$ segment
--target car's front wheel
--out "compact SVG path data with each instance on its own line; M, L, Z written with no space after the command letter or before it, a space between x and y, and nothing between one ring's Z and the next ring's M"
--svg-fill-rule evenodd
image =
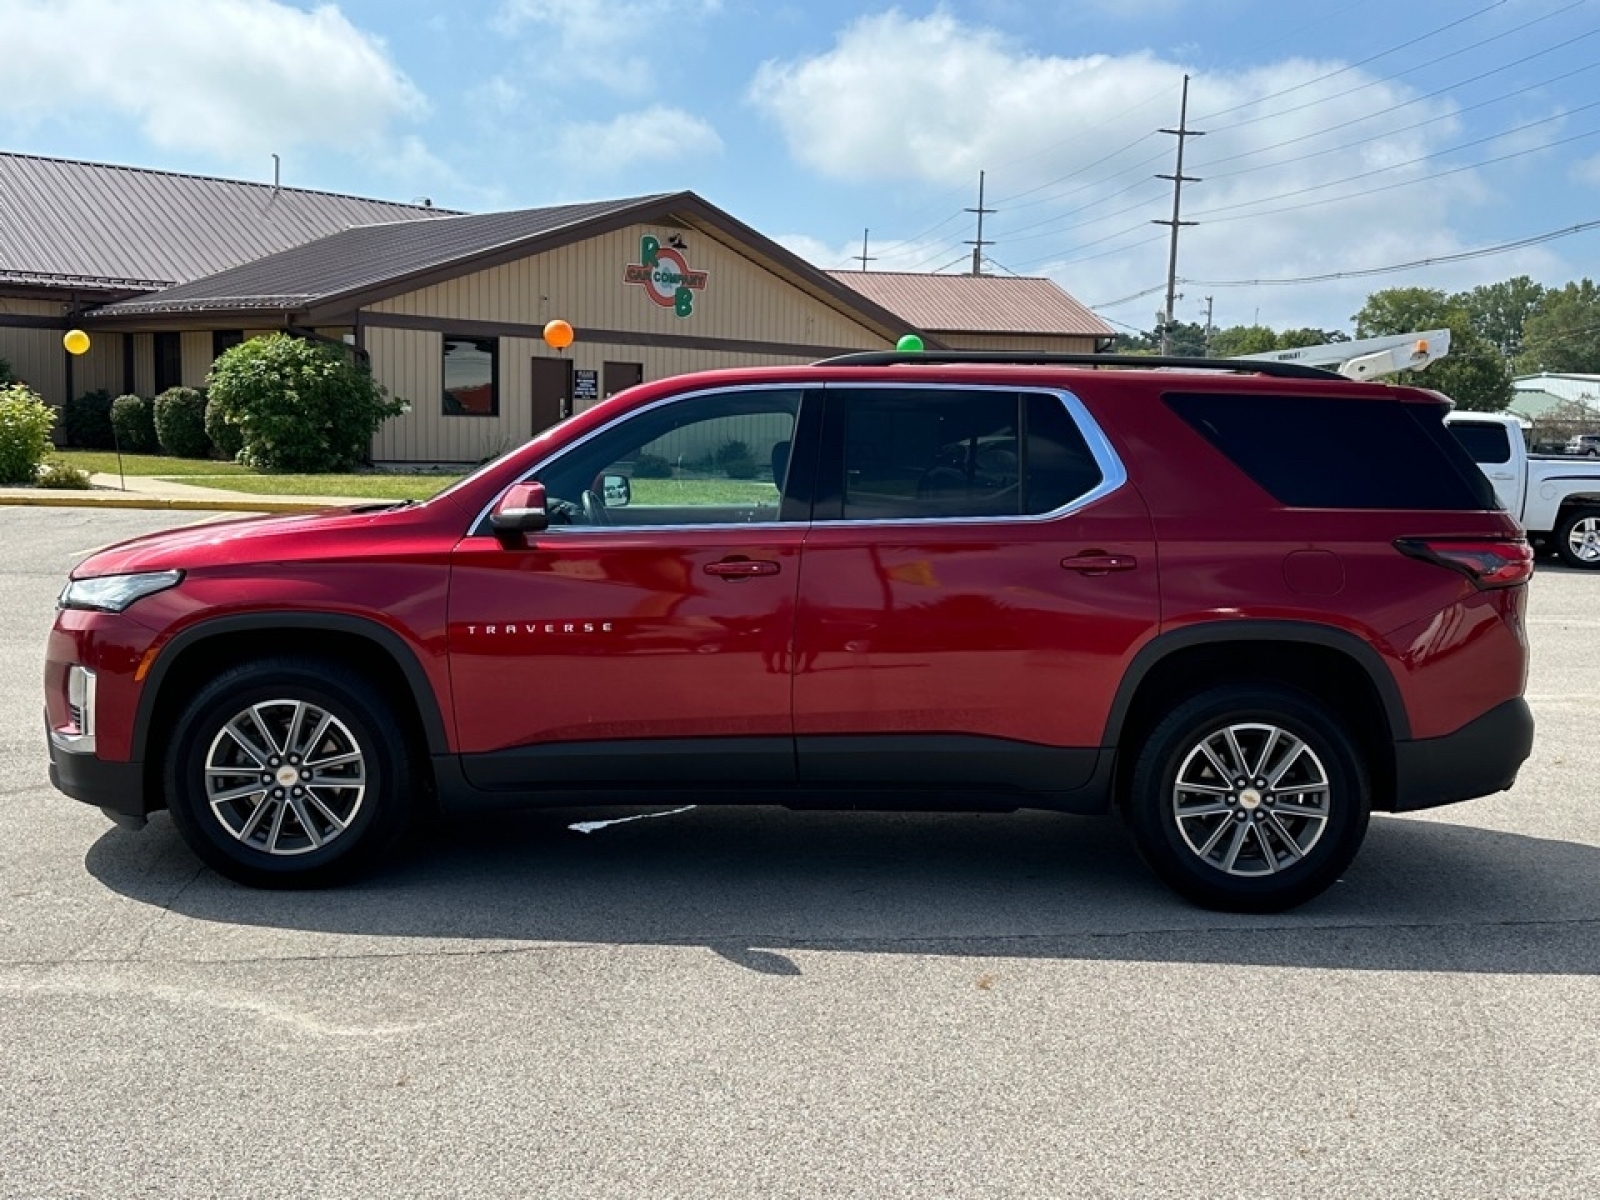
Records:
M1350 863L1364 838L1370 811L1370 785L1358 750L1341 722L1312 697L1291 689L1266 684L1222 686L1187 699L1157 725L1136 754L1126 811L1138 848L1159 877L1186 897L1206 907L1247 912L1281 911L1307 901L1331 885Z
M201 859L224 876L252 886L321 886L337 882L372 865L401 838L410 822L413 771L400 720L374 685L344 666L312 660L282 658L247 663L224 671L197 692L178 719L168 743L164 778L168 807L181 836Z

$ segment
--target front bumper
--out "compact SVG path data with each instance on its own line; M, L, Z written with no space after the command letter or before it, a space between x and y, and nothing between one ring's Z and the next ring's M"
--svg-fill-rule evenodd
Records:
M70 797L100 808L114 819L132 818L141 823L148 811L144 783L144 764L140 762L114 762L100 759L93 750L76 750L51 730L46 719L46 738L50 759L49 774L52 785Z
M1396 787L1392 812L1404 812L1458 802L1508 789L1515 782L1519 768L1532 751L1534 724L1531 711L1523 697L1505 702L1453 733L1442 737L1396 743Z

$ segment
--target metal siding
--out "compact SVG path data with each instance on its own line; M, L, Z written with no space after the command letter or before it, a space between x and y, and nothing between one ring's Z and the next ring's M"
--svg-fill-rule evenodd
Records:
M978 350L1071 353L1095 353L1095 339L1091 337L960 334L941 332L937 336L952 350Z
M0 357L7 360L15 377L25 382L48 403L54 406L62 405L66 398L65 362L66 354L62 346L60 330L0 326Z
M73 361L73 389L78 395L97 390L105 390L115 397L124 393L124 366L121 334L94 331L91 335L91 348Z
M134 343L135 381L135 394L153 398L155 382L154 359L154 339L151 333L136 333L131 335Z
M695 314L684 319L648 300L641 287L623 283L624 267L637 261L640 238L648 232L661 236L673 231L661 225L638 225L445 282L373 304L372 311L467 321L488 321L541 325L558 316L580 327L861 349L885 348L885 339L847 315L781 279L732 248L699 231L686 231L690 269L708 271L707 288L697 293Z
M181 376L183 386L199 389L205 387L212 359L212 333L208 331L195 332L184 332L180 334Z

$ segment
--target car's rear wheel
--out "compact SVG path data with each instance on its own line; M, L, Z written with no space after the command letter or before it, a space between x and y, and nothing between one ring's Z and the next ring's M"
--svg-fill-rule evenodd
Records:
M1206 907L1249 912L1280 911L1305 902L1329 887L1349 865L1364 838L1370 811L1370 784L1354 742L1341 722L1311 696L1275 685L1235 685L1216 688L1186 700L1157 725L1136 754L1126 811L1138 848L1158 876L1186 897Z
M413 772L401 722L379 692L364 679L338 664L282 657L232 667L200 689L178 719L169 740L165 774L167 803L180 834L202 860L228 878L254 886L324 886L370 867L401 838L410 822Z
M1592 508L1574 509L1562 518L1554 534L1556 550L1565 564L1581 569L1600 569L1600 509Z

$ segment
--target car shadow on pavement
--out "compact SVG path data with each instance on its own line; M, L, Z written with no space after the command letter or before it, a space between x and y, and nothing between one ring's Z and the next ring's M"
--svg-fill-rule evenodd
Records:
M1042 813L986 814L795 813L773 808L706 807L581 834L570 823L652 810L546 810L455 819L378 874L334 891L261 891L240 887L197 866L163 813L138 834L111 828L89 850L86 867L105 886L135 901L203 922L227 925L232 948L253 929L295 930L370 939L461 939L519 943L702 946L745 968L771 975L800 975L794 954L815 951L1175 962L1372 970L1591 975L1600 971L1600 848L1427 820L1376 816L1364 849L1345 878L1318 899L1290 913L1255 917L1199 911L1169 892L1144 869L1119 822ZM350 952L384 953L384 946L350 946Z

